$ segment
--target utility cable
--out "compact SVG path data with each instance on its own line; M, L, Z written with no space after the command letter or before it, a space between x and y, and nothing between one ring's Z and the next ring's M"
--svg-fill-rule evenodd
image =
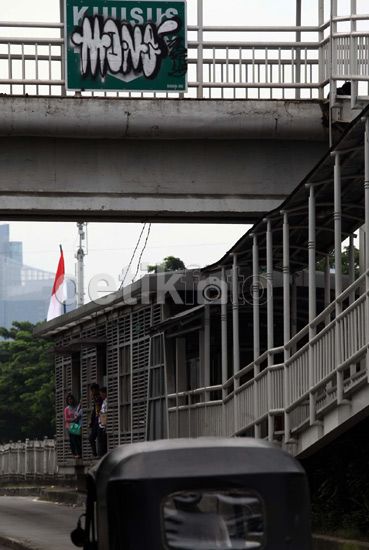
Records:
M143 234L147 224L145 222L144 224L138 239L134 250L127 268L122 282L119 288L119 290L123 287L124 283L129 272L131 266L134 259L134 257L138 248Z
M137 268L134 276L132 280L132 282L134 282L139 270L140 265L143 254L146 248L151 229L151 223L149 223L148 229L146 237L145 242L138 260Z

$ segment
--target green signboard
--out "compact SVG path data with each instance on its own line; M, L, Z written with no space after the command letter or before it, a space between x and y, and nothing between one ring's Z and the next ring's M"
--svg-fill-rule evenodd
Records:
M107 90L184 92L187 88L187 78L186 0L65 0L65 18L66 72L67 90Z

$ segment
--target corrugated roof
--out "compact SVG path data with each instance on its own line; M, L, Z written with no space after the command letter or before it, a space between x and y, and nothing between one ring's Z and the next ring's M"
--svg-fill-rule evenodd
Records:
M287 211L290 228L290 254L291 272L297 272L307 267L308 263L308 199L309 191L307 184L316 185L316 223L317 227L316 238L317 258L325 256L334 246L334 157L332 153L336 151L341 152L342 200L342 236L350 235L363 224L365 219L364 196L364 145L365 124L363 118L369 114L369 105L350 125L337 144L329 150L323 158L304 179L280 207L263 216L219 261L204 268L203 272L216 271L222 266L230 267L233 261L232 253L239 253L239 265L252 267L252 234L258 234L259 256L260 267L266 264L266 218L272 221L273 241L273 261L275 269L282 270L283 256L283 218L280 211Z

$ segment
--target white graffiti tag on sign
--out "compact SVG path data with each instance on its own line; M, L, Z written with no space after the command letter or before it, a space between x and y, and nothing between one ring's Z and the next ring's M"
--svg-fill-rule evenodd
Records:
M71 38L73 44L81 48L81 75L96 77L98 73L103 77L109 72L113 74L121 73L126 75L132 72L141 73L148 79L154 79L160 69L162 60L168 56L170 51L164 37L168 35L175 35L180 28L180 21L176 18L169 19L157 25L151 22L144 25L133 25L127 22L120 23L112 19L103 20L100 16L89 17L85 15L81 27L77 27Z

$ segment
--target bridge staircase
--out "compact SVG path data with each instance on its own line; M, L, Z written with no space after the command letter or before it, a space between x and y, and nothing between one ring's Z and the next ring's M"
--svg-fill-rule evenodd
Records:
M231 306L221 305L221 314L211 322L209 333L220 317L222 346L217 350L222 358L222 379L220 384L210 384L211 377L207 370L212 359L203 359L202 367L207 385L188 391L178 391L169 395L169 437L217 435L250 436L276 441L296 455L303 456L369 414L369 237L369 170L369 105L356 119L342 138L310 173L279 209L274 210L261 220L217 263L205 269L207 275L232 280ZM251 295L242 303L239 294L240 281L244 288L245 275L251 288ZM249 363L239 362L245 342L251 346L253 358ZM302 274L306 279L305 294L296 296L296 276ZM229 327L230 323L232 332L232 360L230 365L227 354ZM247 310L252 320L247 326L240 321ZM204 331L206 335L206 322L208 306L204 306ZM358 234L360 243L356 249L354 244Z

